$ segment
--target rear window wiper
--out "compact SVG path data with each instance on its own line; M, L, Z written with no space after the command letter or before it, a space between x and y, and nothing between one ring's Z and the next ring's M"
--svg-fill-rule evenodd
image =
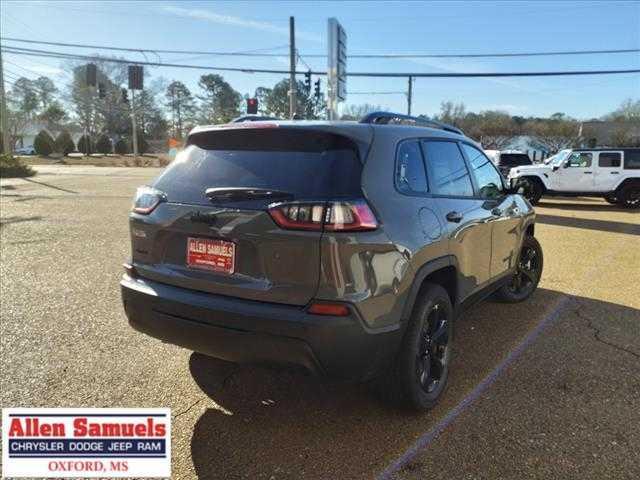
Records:
M213 188L207 188L205 191L205 196L211 200L230 200L245 199L268 198L280 198L293 199L294 195L288 192L270 189L254 187L217 187Z

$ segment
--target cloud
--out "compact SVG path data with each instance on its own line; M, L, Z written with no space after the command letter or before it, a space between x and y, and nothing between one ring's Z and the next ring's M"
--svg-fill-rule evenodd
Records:
M29 65L29 70L44 75L60 75L65 72L61 69L56 67L50 66L41 65L33 66Z
M163 6L163 10L168 13L186 18L191 18L217 24L233 26L245 28L272 33L289 37L289 28L280 26L267 22L252 20L229 15L219 14L210 10L196 9L190 9L168 5L169 6ZM318 42L322 42L322 38L315 34L300 31L296 31L296 38Z

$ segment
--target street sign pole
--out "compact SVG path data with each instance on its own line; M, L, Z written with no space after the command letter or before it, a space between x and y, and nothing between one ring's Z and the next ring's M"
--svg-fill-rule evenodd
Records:
M346 100L346 65L347 61L346 44L347 37L345 31L335 18L330 18L328 21L328 53L327 92L328 96L327 113L329 120L336 120L338 115L338 102Z
M409 76L408 78L408 82L407 103L407 111L408 111L407 115L411 116L412 100L412 89L413 77Z
M133 88L131 91L131 109L132 131L132 140L134 160L134 165L137 165L138 149L137 127L136 123L135 110L135 91Z
M289 108L290 118L293 119L296 113L296 77L295 73L296 69L296 61L295 36L295 21L292 15L289 20L290 30L290 69L289 102Z

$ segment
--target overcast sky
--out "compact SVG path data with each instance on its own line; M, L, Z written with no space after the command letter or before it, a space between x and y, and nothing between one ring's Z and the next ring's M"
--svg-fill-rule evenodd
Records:
M288 16L296 16L297 44L302 59L315 70L326 70L326 60L304 55L326 53L326 20L333 15L343 24L348 36L348 53L485 53L640 48L640 2L446 2L234 2L108 2L2 1L2 35L39 40L143 48L234 51L264 50L273 53L288 53ZM483 79L417 79L414 88L414 113L435 114L443 100L464 102L468 110L498 109L525 116L545 116L561 111L578 118L598 117L614 109L627 97L640 98L640 74L610 76ZM619 54L489 59L348 59L348 71L484 72L499 71L574 70L640 68L640 55L636 53ZM406 112L406 96L402 93L386 95L358 95L354 92L404 92L408 86L405 79L348 78L349 103L372 103L396 111ZM288 58L255 58L160 54L161 61L216 66L288 68ZM8 81L18 75L33 77L45 73L59 82L68 82L68 76L61 72L59 60L5 54ZM237 91L250 94L259 86L271 86L284 76L269 74L222 73ZM180 79L197 92L197 78L204 72L171 68L152 68L153 78ZM86 54L97 53L95 49L31 46L35 48ZM145 60L142 54L126 53L127 58ZM149 61L157 61L157 55L146 53Z

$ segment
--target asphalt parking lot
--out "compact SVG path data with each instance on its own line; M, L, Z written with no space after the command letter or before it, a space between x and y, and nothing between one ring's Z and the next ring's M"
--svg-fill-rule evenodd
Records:
M454 367L445 399L434 411L419 415L394 410L377 400L365 386L336 384L284 371L226 364L149 338L128 327L121 305L118 281L129 250L127 214L135 188L159 173L154 169L46 166L32 179L2 181L0 202L1 370L0 400L2 406L171 407L173 415L173 478L331 479L335 478L460 479L499 478L598 478L634 479L640 476L640 214L623 210L597 199L546 199L539 205L536 232L545 252L545 269L539 290L529 301L515 306L486 302L469 311L457 324Z

